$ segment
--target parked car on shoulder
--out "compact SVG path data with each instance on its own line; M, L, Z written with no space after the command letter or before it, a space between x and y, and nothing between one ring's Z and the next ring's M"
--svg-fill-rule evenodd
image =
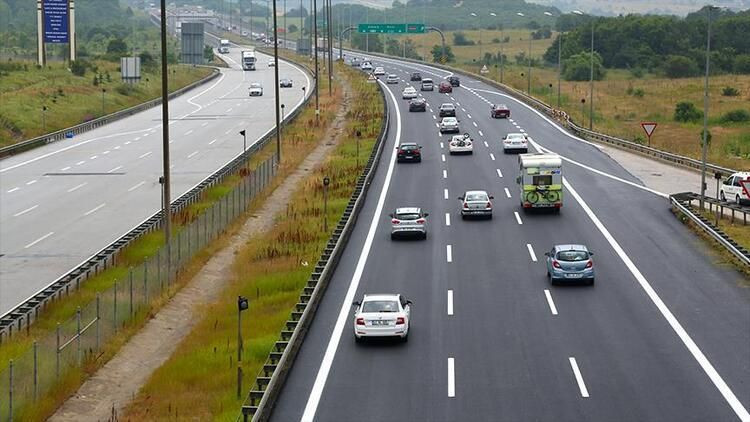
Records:
M723 201L731 201L738 205L741 205L750 202L750 172L738 172L733 174L723 181L720 187L720 199Z

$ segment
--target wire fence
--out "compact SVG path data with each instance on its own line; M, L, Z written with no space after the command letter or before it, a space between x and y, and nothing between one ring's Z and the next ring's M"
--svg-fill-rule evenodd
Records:
M234 188L206 209L195 219L172 236L171 249L164 246L138 266L129 269L124 279L116 280L113 286L96 294L96 300L82 308L78 308L74 317L58 324L54 332L34 342L32 348L16 359L10 361L8 367L0 372L0 421L11 421L20 417L18 412L34 403L57 386L59 381L77 371L100 356L104 345L120 330L140 314L148 311L156 300L170 287L183 267L201 250L225 231L228 225L247 210L251 201L269 184L277 171L277 156L274 154L251 170L241 170L237 173L240 178Z

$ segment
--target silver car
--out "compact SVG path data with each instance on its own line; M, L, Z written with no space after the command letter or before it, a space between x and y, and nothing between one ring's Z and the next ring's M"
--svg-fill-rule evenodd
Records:
M442 133L451 132L458 133L460 132L459 127L459 120L455 117L443 117L441 121L439 130L441 134Z
M565 244L554 246L549 252L545 252L547 272L547 276L552 284L560 282L584 282L590 285L594 284L595 276L592 257L594 252L589 251L586 246L577 244Z
M470 191L466 191L464 195L458 198L458 199L462 201L461 213L462 219L466 219L468 217L485 217L491 219L493 214L492 204L491 200L495 198L482 190L472 190Z
M258 82L254 82L250 84L249 91L249 96L262 96L263 94L263 89L262 85Z
M430 214L423 212L420 208L414 207L405 207L401 208L397 208L394 213L390 213L391 221L391 240L395 239L400 236L417 236L423 239L427 239L426 217Z

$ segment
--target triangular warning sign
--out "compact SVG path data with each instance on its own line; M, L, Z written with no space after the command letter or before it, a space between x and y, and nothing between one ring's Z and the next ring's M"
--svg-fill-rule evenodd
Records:
M652 136L652 135L654 131L657 126L657 123L653 122L642 122L641 125L648 137Z
M489 71L486 65L483 65L483 66L480 71L480 73L485 74L489 72Z

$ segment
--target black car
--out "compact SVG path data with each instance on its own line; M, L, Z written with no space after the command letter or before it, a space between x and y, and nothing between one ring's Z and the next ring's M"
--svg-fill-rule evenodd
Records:
M397 162L421 162L421 146L415 143L411 142L407 142L405 143L401 143L400 146L396 147L397 153Z
M449 83L450 81L451 86L456 87L460 86L460 79L456 76L452 76L448 78Z
M410 81L421 81L422 79L421 74L418 72L413 72L410 77Z
M456 117L456 110L455 106L451 103L445 103L440 106L439 111L439 117Z
M291 79L286 79L286 78L280 80L280 87L283 88L291 88L293 85L293 83Z
M426 100L423 98L416 98L409 101L409 110L410 112L414 112L418 111L425 112L426 110Z

